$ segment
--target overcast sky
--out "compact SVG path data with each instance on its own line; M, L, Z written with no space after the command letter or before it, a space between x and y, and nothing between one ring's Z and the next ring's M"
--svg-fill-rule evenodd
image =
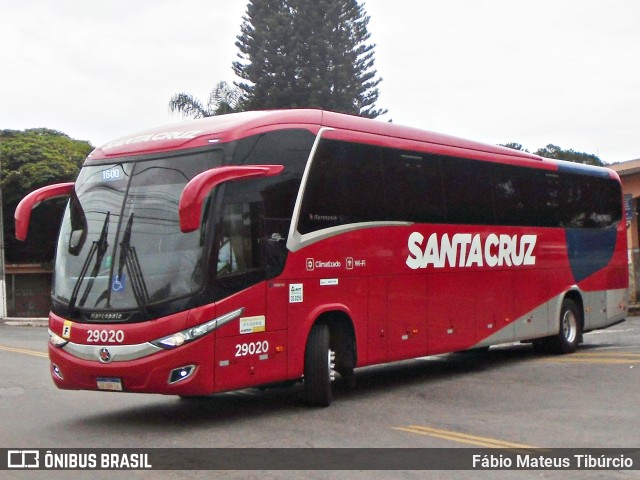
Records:
M365 0L378 74L383 78L378 106L390 111L381 119L490 143L518 142L531 151L551 143L560 147L595 154L607 163L640 159L640 0ZM217 81L235 81L231 65L238 51L234 44L248 3L244 0L55 0L0 0L0 129L52 128L97 146L126 134L183 120L167 111L171 95L184 91L205 100Z

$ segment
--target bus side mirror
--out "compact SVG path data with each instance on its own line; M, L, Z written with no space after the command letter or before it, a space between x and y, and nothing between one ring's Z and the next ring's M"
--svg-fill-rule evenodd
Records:
M183 233L193 232L199 228L202 208L205 199L212 189L218 185L227 181L257 177L274 176L279 174L284 170L284 166L280 165L248 165L246 166L231 166L219 167L204 171L190 180L183 190L179 202L179 214L180 228Z
M71 195L74 188L74 182L50 185L43 187L32 192L22 199L18 205L14 214L15 224L15 233L16 239L22 241L26 240L27 236L31 213L32 209L44 200Z

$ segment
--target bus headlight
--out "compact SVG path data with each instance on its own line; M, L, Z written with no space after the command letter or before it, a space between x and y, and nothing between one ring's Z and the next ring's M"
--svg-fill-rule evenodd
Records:
M160 347L170 349L178 347L182 345L189 340L187 336L182 332L177 333L172 335L155 341L149 342L154 345Z
M244 306L238 309L216 318L207 322L150 342L152 344L158 347L166 349L173 349L195 340L213 331L231 321L241 316L244 310Z
M55 333L50 329L48 331L50 344L56 347L60 348L64 346L69 342L65 339L61 337Z

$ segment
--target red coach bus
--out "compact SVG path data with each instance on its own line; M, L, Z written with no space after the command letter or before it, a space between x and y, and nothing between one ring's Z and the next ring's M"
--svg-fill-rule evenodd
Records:
M52 379L59 388L173 394L187 397L242 388L302 380L309 403L325 406L332 401L332 381L337 373L350 383L356 367L518 341L532 341L535 348L567 354L575 350L584 333L623 321L627 310L627 246L619 177L608 169L550 160L527 153L317 109L241 113L191 121L122 138L92 151L75 183L47 186L27 196L16 210L16 237L25 239L32 206L50 197L70 195L57 246L49 330Z

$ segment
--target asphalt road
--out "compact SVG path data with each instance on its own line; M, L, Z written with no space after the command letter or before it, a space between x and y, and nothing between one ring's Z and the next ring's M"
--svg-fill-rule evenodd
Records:
M0 448L43 448L252 447L305 447L456 448L467 447L554 448L558 447L595 448L640 448L640 317L630 317L626 323L585 335L585 342L574 355L550 356L535 354L530 345L517 344L495 347L484 355L450 354L357 370L355 390L348 390L337 384L334 403L326 409L309 408L301 401L301 388L259 390L253 389L215 395L204 400L188 401L166 396L57 390L49 377L46 328L0 325ZM640 471L529 471L513 472L381 471L188 472L180 471L128 472L46 472L46 478L196 478L438 478L542 478L621 479L640 478ZM43 478L44 472L0 471L0 478Z

